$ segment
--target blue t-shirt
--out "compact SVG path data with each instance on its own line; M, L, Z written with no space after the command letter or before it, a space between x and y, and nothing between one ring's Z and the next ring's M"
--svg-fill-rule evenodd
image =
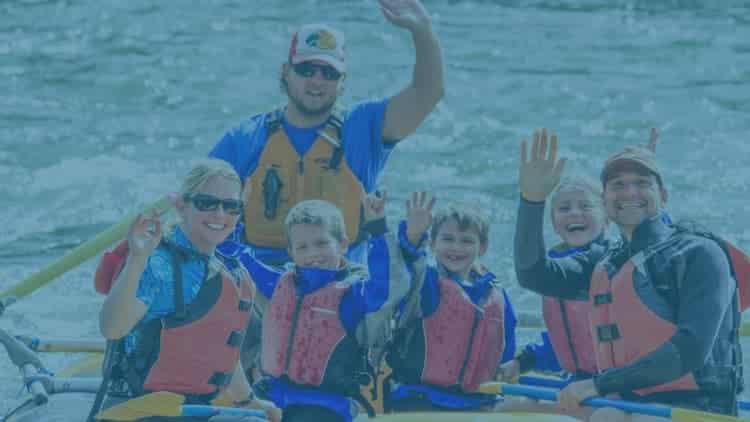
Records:
M132 353L138 340L139 329L146 323L155 319L162 318L175 312L175 286L172 262L172 254L162 247L158 247L149 258L140 280L135 296L147 306L147 310L144 316L124 339L125 353ZM206 268L206 261L195 254L182 264L183 296L186 305L192 303L201 287L205 278ZM179 226L168 236L172 242L189 250L195 250L197 254L201 254L195 248Z
M362 102L348 110L343 119L342 132L342 143L346 160L353 173L359 180L368 194L374 191L379 176L396 142L384 143L382 133L387 100ZM209 153L210 157L222 159L230 163L240 176L243 181L254 172L267 141L266 114L260 114L254 116L240 126L227 132ZM320 126L309 128L297 128L282 119L282 126L298 154L304 155L315 140ZM279 258L288 259L286 249L264 248L253 245L257 257L262 260Z

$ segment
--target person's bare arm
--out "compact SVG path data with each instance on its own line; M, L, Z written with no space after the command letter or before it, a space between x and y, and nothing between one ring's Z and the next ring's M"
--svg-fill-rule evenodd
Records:
M141 277L146 267L149 257L157 247L161 238L161 228L158 214L154 211L148 216L139 215L131 226L128 237L129 252L125 266L118 276L110 292L104 302L99 317L100 332L106 339L118 339L126 335L146 313L148 306L136 297L136 295Z
M444 95L443 59L440 44L432 28L430 17L419 0L379 0L383 14L390 22L411 32L414 44L416 59L412 75L412 79L408 86L390 99L387 106L383 127L383 141L394 141L402 139L414 132Z

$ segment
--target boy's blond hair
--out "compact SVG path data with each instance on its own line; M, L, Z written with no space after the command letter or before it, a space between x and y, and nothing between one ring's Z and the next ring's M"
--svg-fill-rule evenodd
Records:
M481 245L487 245L489 236L489 218L481 211L477 208L471 205L458 203L448 205L438 210L433 217L433 220L430 232L431 241L435 241L440 228L444 223L451 219L455 220L460 230L464 231L474 228L478 233Z
M241 181L238 175L232 166L225 161L211 158L198 160L195 164L184 178L179 191L180 197L185 197L194 194L200 187L204 183L209 179L216 176L223 177L237 182L241 186Z
M335 205L327 201L321 200L305 200L295 205L288 213L284 221L285 234L288 242L290 241L290 231L293 226L301 224L307 224L316 225L324 228L338 241L344 240L345 236L345 225L342 213Z

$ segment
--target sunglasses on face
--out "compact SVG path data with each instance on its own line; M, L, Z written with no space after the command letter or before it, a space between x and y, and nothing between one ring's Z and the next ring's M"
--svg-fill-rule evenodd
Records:
M324 79L331 81L339 80L342 75L340 72L330 65L321 65L310 62L304 62L291 65L297 75L307 78L313 77L317 69L318 71L319 69Z
M212 195L204 194L194 194L190 195L185 195L184 199L192 203L198 211L209 212L216 211L220 205L221 205L225 213L233 215L238 215L242 213L243 207L243 201L235 199L222 199Z

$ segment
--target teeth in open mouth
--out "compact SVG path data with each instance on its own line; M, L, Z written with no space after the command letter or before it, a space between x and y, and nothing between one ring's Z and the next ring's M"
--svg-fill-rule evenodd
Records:
M586 225L582 224L571 224L567 226L567 230L570 231L582 231L586 229Z
M207 227L213 230L223 230L225 227L225 225L217 224L207 224Z
M619 208L623 209L626 208L638 208L643 206L643 203L641 202L622 202L619 204Z

